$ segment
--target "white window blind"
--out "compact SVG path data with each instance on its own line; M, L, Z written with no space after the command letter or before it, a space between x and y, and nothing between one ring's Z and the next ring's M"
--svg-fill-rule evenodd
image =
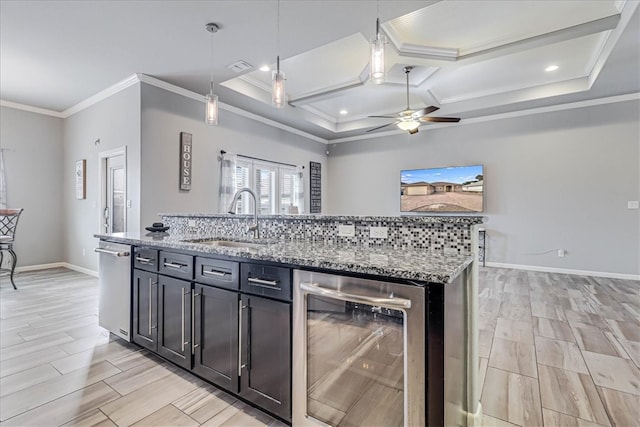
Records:
M304 214L304 200L302 168L298 167L260 160L256 160L237 156L235 166L234 182L221 182L221 186L231 186L236 191L245 187L252 189L256 195L258 202L258 212L263 215L274 214ZM248 193L242 193L236 208L236 214L244 214L253 212L252 199Z

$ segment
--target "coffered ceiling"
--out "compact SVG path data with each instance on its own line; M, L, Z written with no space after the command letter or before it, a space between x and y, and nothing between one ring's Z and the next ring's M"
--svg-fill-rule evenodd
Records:
M400 112L407 107L404 66L411 65L409 106L414 109L432 105L441 108L435 115L468 118L640 92L640 21L637 1L515 1L455 0L433 1L280 1L280 39L277 43L277 1L267 0L241 1L1 1L0 6L0 87L2 100L61 112L136 73L145 74L197 93L207 93L212 70L220 101L332 142L370 134L365 131L390 121L367 116ZM382 29L388 40L386 58L386 82L377 86L368 81L369 44L374 35L376 15L380 17ZM281 69L285 72L289 105L279 110L271 107L270 72L258 70L263 66L274 67L277 53L281 58ZM217 22L222 29L213 36L213 68L211 56L211 35L204 30L206 22ZM253 67L237 72L231 65L241 60ZM421 132L432 126L457 126L453 124L422 124ZM551 65L558 69L545 71Z

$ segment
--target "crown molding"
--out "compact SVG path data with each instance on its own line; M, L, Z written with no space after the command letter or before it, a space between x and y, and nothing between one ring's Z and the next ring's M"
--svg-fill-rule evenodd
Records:
M327 145L327 140L297 129L249 112L219 101L219 108L264 124L274 127ZM202 95L163 81L140 73L138 77L140 81L157 87L186 97L204 103L205 101L204 96Z
M0 98L0 106L21 110L25 111L39 114L46 115L58 118L65 118L63 114L59 112L52 110L31 106L14 102L2 100Z
M428 128L423 128L422 131L452 126L462 126L505 119L514 118L531 115L568 110L629 101L640 101L640 92L635 93L575 102L551 106L534 108L512 112L479 117L467 119L462 119L458 124L429 124ZM373 135L359 135L351 137L341 138L329 140L329 144L347 142L389 136L406 132L399 130L377 133Z
M109 87L86 99L62 112L64 118L69 117L104 100L109 97L125 89L138 83L139 81L138 76L135 74Z

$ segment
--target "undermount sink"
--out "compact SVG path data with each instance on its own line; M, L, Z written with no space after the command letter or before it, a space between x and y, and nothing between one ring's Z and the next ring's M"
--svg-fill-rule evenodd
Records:
M201 244L212 246L224 247L241 248L258 248L263 247L267 245L267 243L257 242L237 241L233 240L215 239L194 239L192 240L185 240L185 242Z

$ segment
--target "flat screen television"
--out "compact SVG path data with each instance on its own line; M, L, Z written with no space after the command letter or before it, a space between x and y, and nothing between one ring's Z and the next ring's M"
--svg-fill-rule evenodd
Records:
M483 206L484 174L482 165L473 165L469 166L460 166L422 169L402 170L400 175L401 212L442 213L470 213L483 212Z

